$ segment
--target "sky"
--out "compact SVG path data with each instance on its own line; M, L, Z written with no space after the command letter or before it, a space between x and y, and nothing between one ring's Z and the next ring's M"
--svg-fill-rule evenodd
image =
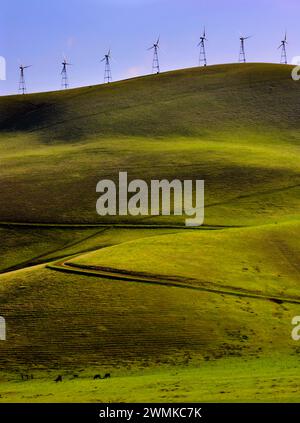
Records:
M280 52L278 47L286 29L288 34L288 54L290 62L294 56L300 56L300 0L44 0L0 0L0 55L6 59L6 81L0 80L0 95L14 94L18 92L19 63L33 66L25 71L28 93L61 89L61 64L64 54L73 65L69 68L70 86L75 87L102 83L104 76L104 64L100 61L110 47L112 51L112 73L114 81L151 73L152 59L152 52L146 49L161 35L160 62L162 71L197 66L199 54L197 43L205 25L207 32L207 52L208 64L229 63L237 62L239 50L239 35L249 35L254 36L247 41L246 48L247 60L251 62L280 62Z

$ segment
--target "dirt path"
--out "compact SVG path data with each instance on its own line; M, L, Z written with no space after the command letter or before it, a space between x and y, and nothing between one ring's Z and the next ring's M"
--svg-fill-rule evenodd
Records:
M46 265L46 267L52 270L68 273L114 280L133 282L137 282L151 284L188 289L213 293L221 295L227 295L271 301L278 304L287 303L296 304L300 304L300 298L293 298L263 295L247 290L231 289L228 286L228 289L221 287L220 289L216 288L210 288L201 284L201 281L198 281L198 286L185 283L172 278L165 278L158 276L149 276L139 275L138 273L132 274L122 271L111 269L107 270L104 268L95 268L87 266L80 266L66 262L65 260Z

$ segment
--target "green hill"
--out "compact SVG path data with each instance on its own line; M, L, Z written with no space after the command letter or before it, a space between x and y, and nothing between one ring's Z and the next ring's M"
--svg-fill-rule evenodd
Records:
M46 144L85 140L90 137L127 136L203 136L216 131L247 129L257 131L261 129L299 129L299 105L297 101L298 84L291 79L292 67L272 64L236 64L234 65L222 65L188 69L128 80L106 85L95 86L58 92L29 95L25 97L19 96L2 97L0 106L1 122L1 130L14 133L18 131L33 135L34 132Z
M131 276L140 275L146 278L159 275L158 280L181 281L188 286L230 290L243 293L283 297L296 297L300 303L299 281L300 269L299 259L300 253L300 226L299 222L291 224L272 225L239 229L193 232L185 231L175 234L145 238L128 242L82 255L67 262L80 267L85 267L123 272Z
M291 337L291 319L300 313L299 277L300 143L300 84L291 80L291 66L265 64L213 66L176 71L98 86L58 92L20 96L0 97L0 314L7 320L7 342L0 342L1 386L0 401L200 401L297 401L299 390L295 374L299 346ZM205 226L194 230L184 229L184 217L154 217L100 218L96 213L96 184L101 178L117 180L119 171L127 171L130 179L205 179ZM112 372L112 380L97 384L92 379L94 373ZM34 375L34 381L21 382L20 372ZM64 383L57 388L53 381L57 374L64 375Z
M224 65L190 69L134 79L105 85L60 92L0 98L0 153L1 157L0 184L1 195L0 220L29 222L100 222L95 212L96 194L94 189L101 178L117 179L119 170L127 170L131 179L191 178L206 179L206 223L213 225L245 225L277 221L299 214L299 118L300 108L299 101L300 85L291 79L291 66L265 64L247 64L243 65ZM147 222L167 222L166 218L147 218ZM183 223L182 219L169 218L168 223Z

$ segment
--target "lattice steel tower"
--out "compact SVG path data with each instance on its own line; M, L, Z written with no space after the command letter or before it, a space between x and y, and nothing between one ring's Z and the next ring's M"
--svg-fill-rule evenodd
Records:
M206 31L204 27L204 31L203 34L200 38L200 43L199 41L198 47L200 47L199 65L200 66L207 66L207 59L206 54L205 43L207 40L206 35Z
M245 44L245 40L246 40L252 37L248 36L249 37L242 37L241 35L240 40L240 47L239 62L242 63L246 63Z
M288 44L287 39L287 34L285 31L285 36L280 45L278 48L279 49L281 49L281 59L280 63L282 64L286 64L288 63L287 58L287 54L286 45Z
M152 73L160 74L160 68L158 50L159 48L160 36L155 43L147 50L154 50L152 66Z
M109 83L112 82L112 76L110 63L111 57L111 50L108 51L108 52L101 61L102 62L106 61L105 62L104 80L105 83Z
M24 70L30 67L31 67L31 65L27 66L23 66L22 63L19 67L20 71L19 88L19 92L23 94L23 95L26 94L27 89L26 88L26 84Z
M61 87L63 89L68 89L69 87L69 81L67 69L67 66L71 66L71 64L67 62L66 58L65 57L62 63L63 69L62 67L61 76L62 74Z

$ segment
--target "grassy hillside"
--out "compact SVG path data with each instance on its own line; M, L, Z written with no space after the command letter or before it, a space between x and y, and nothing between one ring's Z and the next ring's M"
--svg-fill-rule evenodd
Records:
M243 360L237 357L218 361L204 361L199 367L178 366L174 369L156 369L151 372L146 370L122 373L107 381L93 381L93 374L91 370L79 372L80 378L75 380L71 371L64 373L64 382L59 385L52 382L58 373L39 372L39 379L28 382L20 383L19 377L9 380L6 375L2 376L0 402L90 402L94 403L151 402L188 402L199 403L199 398L202 402L268 402L272 403L281 402L299 402L299 374L294 372L298 365L297 357L286 357L275 354L267 359L255 359Z
M0 245L0 273L3 273L38 264L48 262L52 260L76 254L100 249L139 238L146 238L150 236L173 233L177 230L168 229L118 228L102 226L96 227L66 227L30 225L24 226L14 225L16 226L3 225L0 229L1 244Z
M43 401L200 401L256 401L298 401L299 394L295 371L299 349L291 337L290 317L299 314L299 305L210 293L121 281L114 281L79 275L69 275L40 267L15 272L0 276L0 308L8 323L8 341L0 343L1 383L1 401L22 402ZM93 375L110 371L113 378L106 383L93 383ZM33 374L34 380L22 383L20 373ZM64 383L57 388L54 381L57 374L63 374ZM73 374L79 374L79 380L74 380Z
M278 353L289 355L297 352L297 344L291 338L291 318L299 313L299 305L286 303L282 305L266 300L251 299L207 292L196 292L188 289L176 288L82 276L62 273L39 266L32 269L20 270L14 273L0 276L0 300L1 314L5 316L8 324L8 341L0 343L0 366L16 373L20 370L30 372L41 369L63 371L70 368L76 371L93 367L103 372L107 370L113 373L133 369L153 368L161 366L200 365L203 361L231 356L248 358L271 355L274 347Z
M163 278L182 281L191 286L202 286L250 291L254 293L272 296L295 297L300 298L299 283L300 267L299 263L300 251L300 228L299 221L280 225L213 231L182 231L176 234L137 240L83 255L68 262L72 264L122 271L132 275L155 276L159 275L158 279Z
M244 128L255 130L267 128L295 130L299 129L297 95L298 87L291 77L291 67L269 64L228 65L210 66L206 68L194 68L127 80L107 85L88 87L62 92L35 94L26 97L14 96L1 98L0 112L1 118L0 129L8 133L21 131L30 135L35 134L45 143L86 141L90 136L145 136L149 137L164 136L203 136L212 132Z
M291 66L265 64L245 64L188 69L77 90L0 98L0 313L7 321L7 341L0 342L1 388L0 401L236 401L298 401L299 389L294 379L300 345L291 338L291 319L300 313L299 297L300 147L300 84L291 79ZM119 171L127 171L130 179L205 179L205 226L195 230L183 229L184 219L180 217L99 218L96 214L96 183L103 178L116 180ZM98 386L92 379L95 373L112 372L112 379ZM64 375L64 382L55 391L53 379L59 374ZM20 372L34 375L34 380L21 382Z
M97 182L103 178L116 179L119 170L127 170L130 178L206 179L206 224L239 225L272 222L299 215L300 180L299 175L299 102L300 86L290 78L291 67L266 64L249 64L244 65L225 65L190 69L134 79L103 86L90 87L62 92L6 97L0 97L0 152L1 158L0 181L1 200L0 207L0 221L71 222L83 223L104 221L96 215L95 208L97 197L95 190ZM130 221L183 223L183 219L178 218L135 218Z

